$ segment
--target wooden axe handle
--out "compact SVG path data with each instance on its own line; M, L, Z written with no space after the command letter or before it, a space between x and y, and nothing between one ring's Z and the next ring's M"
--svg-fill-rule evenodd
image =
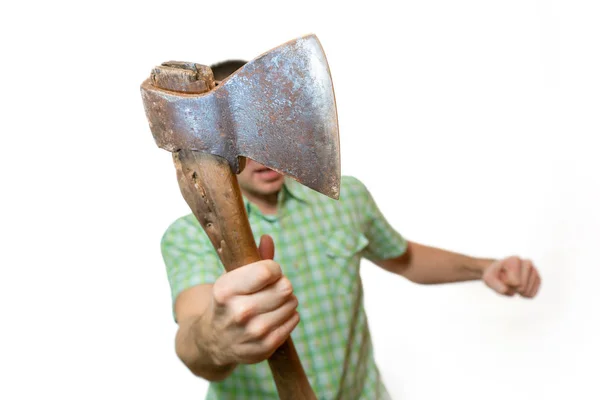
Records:
M224 158L206 153L187 150L181 150L173 154L178 180L182 195L210 239L227 271L258 261L260 258L247 216L237 178ZM280 398L284 400L317 400L304 371L292 340L289 336L285 343L278 348L268 360ZM203 69L207 67L197 65L198 80L207 80L207 85L199 85L185 75L185 70L169 74L169 79L155 79L154 84L164 89L197 93L201 93L213 87L212 78L212 71Z

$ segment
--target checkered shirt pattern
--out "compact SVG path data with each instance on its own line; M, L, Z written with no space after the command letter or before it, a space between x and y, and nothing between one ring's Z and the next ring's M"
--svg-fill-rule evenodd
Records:
M292 284L299 303L300 322L291 335L311 385L319 399L374 400L389 398L375 363L367 320L363 306L363 290L359 272L361 256L374 261L398 257L405 251L407 243L404 238L391 227L380 212L365 186L355 178L343 176L339 201L332 200L287 178L279 196L278 215L263 215L255 205L245 200L246 208L257 244L261 235L268 234L273 237L275 245L275 258ZM224 273L224 269L208 238L194 216L190 214L175 221L163 236L161 246L174 301L183 290L199 284L212 283ZM222 382L211 382L207 396L208 400L238 399L257 400L278 399L276 388L266 361L250 365L238 365L231 375Z

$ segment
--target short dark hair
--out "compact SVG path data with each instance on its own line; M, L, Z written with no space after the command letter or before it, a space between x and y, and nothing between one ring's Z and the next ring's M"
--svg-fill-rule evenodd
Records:
M214 79L218 81L222 81L239 69L245 65L248 61L240 60L226 60L212 65L209 67L213 70Z

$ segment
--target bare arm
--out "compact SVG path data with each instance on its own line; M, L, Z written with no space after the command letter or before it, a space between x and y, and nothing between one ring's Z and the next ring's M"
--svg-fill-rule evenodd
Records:
M414 282L422 284L432 284L465 281L481 279L485 268L492 264L496 260L490 259L475 258L433 247L423 245L413 242L408 242L408 246L406 252L399 257L386 260L377 261L376 264L386 270L405 277Z
M476 258L408 241L408 247L404 254L396 258L374 262L379 266L386 270L405 277L413 282L423 284L433 284L477 280L482 279L488 286L499 294L511 296L516 293L527 298L533 298L537 293L541 284L541 279L537 270L531 261L514 256L498 260L482 258Z

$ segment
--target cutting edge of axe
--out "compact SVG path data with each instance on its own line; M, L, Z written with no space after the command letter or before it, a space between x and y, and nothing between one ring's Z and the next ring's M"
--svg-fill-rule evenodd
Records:
M247 157L296 180L306 186L335 199L339 198L340 182L339 132L334 90L329 68L322 46L315 35L306 35L283 44L253 59L217 86L209 84L203 94L174 92L156 87L150 78L142 83L141 89L144 106L153 136L158 146L173 153L183 149L205 152L225 158L235 174L240 172L240 157Z

